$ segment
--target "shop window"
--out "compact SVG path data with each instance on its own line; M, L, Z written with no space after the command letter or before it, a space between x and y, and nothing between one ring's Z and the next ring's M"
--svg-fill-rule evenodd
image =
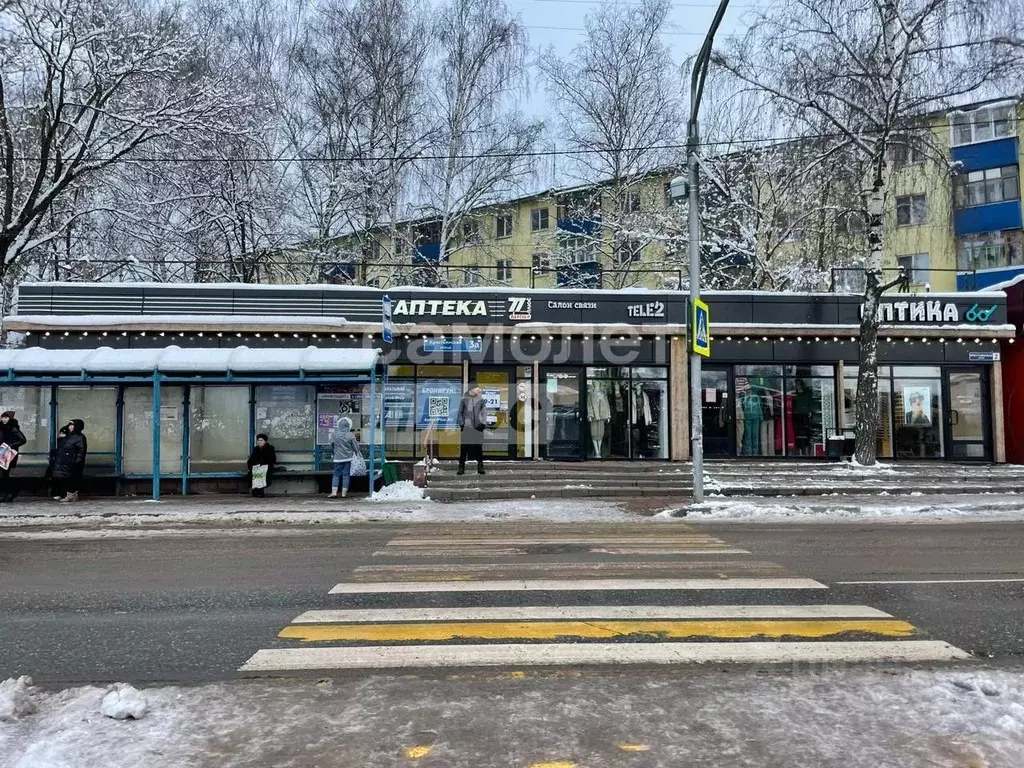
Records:
M1018 167L1013 165L959 174L954 177L954 203L956 208L963 208L1019 199Z
M0 390L0 411L12 410L27 441L21 449L20 466L35 464L44 466L48 463L50 444L50 387L5 387Z
M736 366L734 383L736 394L736 442L738 454L742 456L779 456L785 453L783 426L782 392L783 383L781 366Z
M895 432L895 448L896 458L930 458L943 456L943 442L941 388L941 379L909 378L895 378L893 388L894 413L897 426Z
M930 283L930 261L929 254L925 253L897 257L897 261L900 269L905 275L909 283L913 285L924 285Z
M123 473L149 475L153 473L153 390L148 387L127 387L124 392L122 463ZM183 388L179 386L162 386L160 394L159 418L160 422L160 473L164 475L178 475L182 472L183 408Z
M315 444L316 405L315 387L302 385L265 385L256 387L255 418L254 433L265 433L275 448L278 460L286 469L305 470L313 468L313 452Z
M901 196L896 198L896 210L897 226L921 225L927 221L927 207L926 196L922 194L916 195Z
M666 381L634 377L631 389L632 426L630 431L632 454L633 458L668 459L668 422L669 408Z
M73 419L82 419L85 423L85 432L88 442L88 466L94 468L98 466L113 467L116 448L117 387L59 387L57 395L57 427L66 424Z
M247 468L246 461L251 450L249 442L249 386L206 386L192 385L189 398L189 473L245 472ZM269 443L277 445L268 430Z
M443 458L455 458L459 456L460 438L460 429L457 423L458 410L463 391L461 366L419 366L420 369L449 369L458 376L435 376L418 372L415 393L415 429L417 454Z
M415 381L411 377L406 379L389 378L384 390L385 430L388 455L394 457L412 457L416 455L415 444ZM408 369L410 375L414 370L414 366L391 366L404 370Z
M825 456L828 438L836 433L835 379L830 366L787 366L787 373L794 370L801 371L801 375L786 378L785 413L786 454L790 456L818 457Z
M630 391L629 368L607 368L587 368L587 421L589 440L586 453L590 458L630 458L631 443L635 442L632 435L633 413Z

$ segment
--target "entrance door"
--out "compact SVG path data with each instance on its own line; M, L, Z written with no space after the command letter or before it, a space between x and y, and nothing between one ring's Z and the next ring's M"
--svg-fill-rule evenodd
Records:
M734 419L735 413L730 394L730 368L708 366L702 368L700 401L702 405L704 453L710 457L731 457L735 455L735 438Z
M515 397L515 370L511 368L489 368L474 366L470 370L470 380L475 382L482 388L489 427L484 431L483 453L487 458L514 458L517 442L515 430L510 423L510 399Z
M546 456L550 459L579 460L583 458L584 439L583 428L583 391L582 370L578 369L542 370L539 398L542 451L546 445Z
M948 456L955 459L991 460L990 417L988 390L988 370L981 368L965 369L946 369L946 390L948 394L947 418Z

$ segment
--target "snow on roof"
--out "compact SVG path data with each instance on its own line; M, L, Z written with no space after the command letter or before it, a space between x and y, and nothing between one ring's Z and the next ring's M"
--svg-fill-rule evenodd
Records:
M51 350L35 347L18 350L0 350L0 370L10 370L16 373L151 373L155 371L168 374L217 373L235 372L240 373L367 373L378 363L381 353L380 349L324 349L311 346L297 349L275 348L251 349L243 346L232 348L184 348L171 346L162 348L132 349L114 349L106 346L94 349Z
M986 287L986 290L990 292L997 291L1004 291L1019 284L1024 281L1024 272L1009 279Z

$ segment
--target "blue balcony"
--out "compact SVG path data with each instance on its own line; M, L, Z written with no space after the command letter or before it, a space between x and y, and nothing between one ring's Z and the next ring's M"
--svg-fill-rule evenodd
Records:
M600 288L602 284L602 271L599 263L595 261L562 266L558 268L556 274L556 284L560 287L590 289Z
M599 219L557 219L557 228L559 232L574 235L592 235L596 233L600 227L601 223Z
M1015 266L999 269L994 269L977 272L957 273L957 291L981 291L999 283L1009 280L1024 273L1024 266Z
M412 258L413 264L437 264L440 260L440 243L428 243L417 246Z
M959 163L958 172L963 173L1009 165L1016 165L1018 161L1018 148L1016 136L1002 139L957 147L952 148L951 155L953 161Z
M958 236L1010 229L1020 229L1022 224L1021 200L1010 200L1002 202L954 210L954 232Z

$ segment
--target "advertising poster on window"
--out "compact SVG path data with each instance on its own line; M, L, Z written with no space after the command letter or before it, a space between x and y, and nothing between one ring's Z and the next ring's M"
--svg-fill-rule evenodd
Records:
M416 406L418 428L425 428L433 424L436 429L457 429L457 415L462 393L462 380L442 380L421 380L417 383Z
M904 424L908 426L927 427L931 426L931 398L929 386L905 386L903 392Z
M414 422L415 389L413 381L391 381L385 386L384 397L385 418L387 427L401 429L412 429Z

